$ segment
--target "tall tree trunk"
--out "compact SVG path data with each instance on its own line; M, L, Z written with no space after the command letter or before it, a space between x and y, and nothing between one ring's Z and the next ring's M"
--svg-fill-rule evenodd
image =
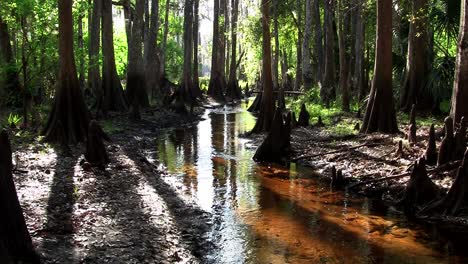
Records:
M147 40L145 44L145 55L144 53L146 64L145 70L147 85L147 92L152 98L157 90L158 85L159 81L159 63L159 59L157 53L157 38L159 30L159 0L151 0L151 12L149 24Z
M350 101L348 76L349 74L349 62L350 60L348 52L346 42L347 36L344 29L346 21L345 18L345 13L350 10L348 9L345 10L347 3L344 3L344 0L339 0L337 10L338 39L339 45L339 52L340 74L339 79L342 98L342 109L345 113L350 111Z
M78 47L80 51L84 51L84 47L83 30L83 22L84 14L80 14L78 18ZM79 61L79 80L80 86L84 91L85 85L85 65L84 56L80 56Z
M302 26L302 4L301 0L297 0L296 2L297 6L297 21L298 33L297 48L296 69L296 76L294 86L294 90L299 91L302 83L302 52L303 52L302 47L302 43L301 39L303 35L303 34L301 30Z
M102 110L107 111L127 111L127 104L119 77L117 73L114 50L113 31L112 6L112 0L102 0L102 52L103 56L102 79Z
M232 99L241 99L242 96L240 88L238 85L236 73L237 71L237 33L238 11L239 0L231 0L232 14L231 38L232 42L231 49L232 49L231 54L229 80L227 90L227 97L230 97Z
M192 90L193 84L193 78L192 74L193 66L192 68L193 58L193 43L192 38L193 34L192 29L193 23L192 19L193 15L193 4L192 0L185 0L184 15L184 31L183 35L184 43L184 61L183 68L182 93L184 95L184 99L189 102L192 103L196 96L194 95Z
M193 81L193 92L195 97L201 97L202 93L200 89L199 80L199 41L200 43L199 34L199 0L193 0L194 2L193 26Z
M424 91L427 77L427 34L426 16L428 9L427 0L412 0L412 12L409 29L408 40L408 46L406 72L405 78L402 87L402 94L400 102L400 106L404 111L408 112L411 110L413 103L417 105L419 109L430 109L432 105L432 99L428 93Z
M394 133L398 132L398 128L396 119L396 115L394 107L392 84L392 0L377 0L377 28L375 54L374 76L371 90L361 132L366 133L378 132L387 133Z
M4 98L8 98L6 101L5 99L0 103L0 107L3 103L7 103L11 105L19 105L19 97L17 97L21 90L21 86L19 78L19 74L13 54L10 36L8 26L6 22L5 22L0 15L0 66L6 67L5 76L0 76L0 78L4 78L0 84L0 95Z
M462 117L465 117L465 121L468 116L468 105L466 101L468 97L468 9L468 0L462 0L462 5L460 19L460 25L458 41L457 48L457 53L453 92L452 97L452 105L451 114L453 118L455 124L459 123Z
M316 73L316 81L322 83L323 75L324 61L323 56L323 42L322 25L320 15L320 0L313 0L313 15L312 15L315 28L314 55L314 61Z
M279 71L280 52L279 33L278 12L278 0L273 0L274 23L274 27L273 31L275 42L275 53L273 59L273 79L275 90L279 87L280 80ZM239 2L239 0L236 1Z
M211 69L211 73L209 85L208 90L208 95L212 97L217 100L224 100L224 94L223 94L225 82L223 76L224 69L221 64L222 58L220 58L224 52L221 45L222 40L220 36L224 32L220 32L219 18L220 16L220 0L214 0L214 8L213 31L212 58Z
M364 23L362 13L363 6L365 2L361 0L355 0L356 10L355 17L356 15L356 24L355 53L355 59L353 83L353 87L357 90L358 96L358 100L360 103L363 99L365 90L363 92L364 84L364 51L365 47L364 34Z
M59 143L70 142L74 143L83 141L86 139L88 124L90 120L90 116L81 91L79 84L75 62L73 44L73 29L72 6L72 1L68 0L58 0L59 20L59 74L53 107L52 108L46 125L43 132L47 141L52 142L61 142Z
M333 17L334 11L334 0L325 0L324 9L324 20L325 42L324 46L325 48L325 64L324 71L323 82L320 93L322 101L328 107L332 100L334 100L336 95L335 90L335 65L334 42Z
M229 69L230 65L230 50L231 52L230 45L230 40L228 36L228 34L230 31L230 21L231 19L229 10L230 8L230 2L229 0L225 0L225 11L224 18L225 16L224 23L224 33L225 42L224 40L225 60L225 76L229 77L229 73L230 73Z
M270 0L262 0L261 4L262 6L262 33L263 37L262 44L262 53L263 57L262 72L263 90L260 115L252 132L257 132L270 131L272 123L274 112L273 84L272 80L271 53L271 46L270 25L269 27L270 20L269 16Z
M146 84L144 70L142 60L142 33L144 9L145 0L136 0L135 15L132 27L132 36L129 48L129 56L127 76L127 95L131 108L130 119L140 119L139 109L141 106L145 107L149 105L148 98L146 91Z
M160 51L160 79L161 79L165 76L166 52L167 43L169 28L169 18L170 6L171 0L166 0L165 13L164 26L163 39Z
M92 12L90 29L89 46L88 54L89 54L88 79L88 88L98 97L102 96L102 92L100 82L99 52L100 42L100 26L102 14L102 0L93 0L93 5Z
M130 44L132 36L132 23L133 19L132 10L130 2L130 0L123 0L123 5L125 24L126 36L127 42L127 46L130 46ZM129 57L129 52L128 55Z
M312 32L312 7L313 9L312 0L306 0L305 19L305 27L302 45L302 72L304 87L306 91L311 89L313 84L313 76L311 60L310 55L310 40Z

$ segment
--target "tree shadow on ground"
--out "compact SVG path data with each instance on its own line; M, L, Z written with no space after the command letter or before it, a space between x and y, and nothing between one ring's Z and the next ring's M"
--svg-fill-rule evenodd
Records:
M74 193L75 187L73 179L75 175L74 169L78 158L77 154L68 155L62 148L54 147L54 149L57 154L56 162L53 179L50 187L50 191L46 209L47 217L43 230L40 232L44 232L44 239L38 250L45 260L52 261L58 263L71 263L75 261L75 257L74 246L72 242L72 238L74 231L73 219L72 219L75 201L75 197Z
M161 177L161 173L157 171L156 166L148 161L144 156L140 154L144 151L138 146L142 144L134 142L125 145L124 151L127 156L132 159L137 167L143 174L148 183L164 201L174 221L173 225L178 229L182 238L182 242L186 248L197 260L203 263L210 263L209 254L214 250L214 246L208 237L210 231L209 214L180 198L172 186L164 181Z

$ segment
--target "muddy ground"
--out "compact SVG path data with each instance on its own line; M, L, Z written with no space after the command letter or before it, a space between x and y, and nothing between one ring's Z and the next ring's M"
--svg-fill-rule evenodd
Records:
M15 170L14 176L19 197L34 244L45 263L209 263L208 255L216 249L208 234L214 227L209 214L197 208L192 202L179 198L178 191L163 180L168 174L165 168L146 154L153 151L154 140L162 130L168 127L193 125L199 119L198 115L184 117L162 110L150 110L143 115L143 121L136 123L129 122L125 116L117 114L103 124L113 140L106 145L112 161L105 169L91 168L83 159L84 149L83 145L71 146L71 154L57 146L51 146L36 139L20 143L18 137L13 141ZM299 163L316 168L325 177L329 177L331 166L335 166L354 182L372 179L407 172L414 160L423 154L429 128L418 128L418 143L411 147L402 135L366 135L335 136L322 127L296 128L291 137L295 157L345 150L334 154L318 155L313 158L300 159ZM399 197L397 193L403 189L409 177L360 186L355 191L390 201ZM454 170L431 174L432 179L440 186L448 188L453 181ZM404 155L399 158L395 154L398 143L401 139L404 143ZM349 150L348 148L370 142L377 144ZM400 130L405 131L407 126L402 125Z

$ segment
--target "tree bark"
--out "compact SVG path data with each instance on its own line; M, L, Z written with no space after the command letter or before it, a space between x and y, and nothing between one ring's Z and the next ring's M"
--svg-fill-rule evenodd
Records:
M159 76L161 81L163 79L165 75L166 53L167 42L169 29L169 18L170 4L170 0L166 0L165 13L164 26L163 39L160 51L160 74Z
M320 93L321 99L326 106L330 105L331 101L335 99L335 66L334 43L333 16L334 12L334 0L325 0L324 9L324 21L325 41L324 45L325 49L325 64L323 77L323 81Z
M147 92L149 96L153 99L159 85L159 69L160 71L159 62L159 58L157 54L157 38L159 30L159 0L151 0L151 13L149 19L147 40L145 43L145 55L144 53L146 63L145 72L147 84Z
M117 73L114 51L113 32L112 7L112 0L102 0L102 52L103 56L102 79L102 110L107 111L128 111L126 100L120 80L120 79Z
M95 95L98 98L102 96L102 88L100 84L100 75L99 58L100 36L100 26L102 14L102 0L93 0L93 4L90 29L89 46L88 55L89 55L88 78L88 87Z
M392 0L377 0L377 29L376 40L375 57L374 76L371 90L361 132L366 133L378 132L387 133L394 133L398 132L396 117L394 106L392 86Z
M296 71L296 76L294 86L294 90L298 91L301 87L302 81L302 54L303 52L302 47L302 43L301 39L303 35L303 32L301 31L302 25L302 5L301 0L297 0L296 2L297 6L297 19L298 35L297 44Z
M193 43L192 39L193 33L192 31L193 23L192 19L193 15L193 0L185 0L184 15L184 31L183 35L184 43L184 55L183 74L182 87L181 85L182 93L184 98L187 102L192 103L195 99L196 95L192 92L193 82L193 77L192 73L193 67L192 68L193 56Z
M78 18L78 46L79 50L84 51L84 47L83 30L83 22L84 14L80 14ZM80 56L79 61L79 80L80 86L84 91L85 83L85 65L84 56Z
M431 109L432 105L432 99L428 92L425 92L426 79L428 74L427 59L427 39L428 41L427 32L426 17L428 5L427 0L412 0L412 15L409 23L408 46L406 72L402 88L402 95L400 99L400 108L406 112L410 111L413 104L417 105L418 109Z
M232 49L231 54L231 61L230 59L231 64L230 68L229 79L227 90L227 97L232 98L230 99L236 100L241 99L242 96L240 88L238 84L236 75L237 69L237 32L238 14L238 10L239 0L231 0L232 13L232 17L231 22L232 20L231 33L231 40L232 44L231 49Z
M73 29L72 6L72 1L68 0L58 0L59 20L59 76L53 105L49 117L42 134L45 135L45 139L50 142L70 142L74 143L84 141L86 137L87 128L90 118L89 112L85 103L78 81L73 48Z
M314 60L316 75L316 81L322 83L324 62L323 61L323 43L322 25L320 15L320 0L313 0L313 20L315 28L315 35L314 56Z
M346 112L350 112L350 101L349 84L348 80L349 70L350 56L347 50L347 35L344 28L346 22L345 17L345 13L350 9L345 9L348 3L344 3L344 0L339 0L337 9L338 31L339 53L340 75L339 79L341 91L342 101L342 111Z
M273 31L275 42L275 53L273 59L273 77L274 87L278 88L280 83L279 68L280 52L279 33L278 12L278 0L273 0L274 23L274 27ZM240 0L237 0L237 5L239 1Z
M262 44L262 59L263 57L262 71L263 89L261 105L261 110L255 126L251 132L257 133L266 131L270 131L272 123L274 112L273 84L272 79L271 55L271 51L270 20L269 16L270 0L262 0L261 4L262 8L262 33L263 37Z
M0 134L0 210L3 214L0 218L0 263L40 263L40 260L33 247L31 237L27 228L22 209L19 202L12 174L13 165L12 164L12 152L7 132L3 130Z
M302 74L304 86L304 89L307 91L311 89L313 84L313 76L311 60L310 55L310 40L312 32L312 10L313 6L312 1L314 0L306 0L305 21L305 27L302 45Z
M144 9L145 0L137 0L135 8L135 16L133 20L132 31L132 36L129 48L129 56L127 76L127 95L131 108L131 112L130 119L140 119L139 109L141 106L145 107L149 105L148 98L146 91L146 83L142 60L143 59L142 52L142 33Z
M460 27L457 48L457 53L453 92L452 95L452 102L451 115L453 118L454 124L459 123L462 117L468 117L468 105L465 98L468 98L468 9L467 11L468 0L462 0L462 5L460 19Z
M361 102L363 100L365 91L364 90L365 85L364 84L365 80L364 79L364 52L365 46L364 33L365 35L364 28L364 21L362 15L362 11L364 3L362 0L356 0L356 11L355 15L356 19L356 26L355 24L356 29L355 48L355 58L353 84L354 89L358 92L358 102Z
M219 16L220 18L220 0L214 0L214 8L213 31L212 58L210 80L208 90L208 95L217 100L225 100L223 92L224 91L225 81L223 77L224 69L221 64L222 58L220 58L224 52L221 45L222 40L220 36L223 32L220 33Z
M194 4L193 27L193 80L193 85L192 87L194 96L197 97L201 97L202 93L200 89L199 72L199 65L200 67L199 58L199 46L200 42L199 31L199 0L194 0Z

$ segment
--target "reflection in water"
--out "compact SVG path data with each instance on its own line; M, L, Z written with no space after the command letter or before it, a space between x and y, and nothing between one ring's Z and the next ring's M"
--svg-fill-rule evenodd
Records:
M187 197L196 201L201 208L212 213L213 217L212 239L218 244L220 249L212 258L217 263L398 263L421 263L462 262L468 259L457 255L467 256L463 250L455 250L460 241L452 239L445 240L439 235L430 234L425 227L409 222L403 217L394 213L381 203L330 190L328 185L318 181L314 171L293 164L288 168L251 162L254 151L249 140L238 137L253 127L255 120L251 114L240 108L225 107L205 112L204 120L194 127L171 131L157 140L158 158L174 176L169 177L171 181L181 183L182 191Z

